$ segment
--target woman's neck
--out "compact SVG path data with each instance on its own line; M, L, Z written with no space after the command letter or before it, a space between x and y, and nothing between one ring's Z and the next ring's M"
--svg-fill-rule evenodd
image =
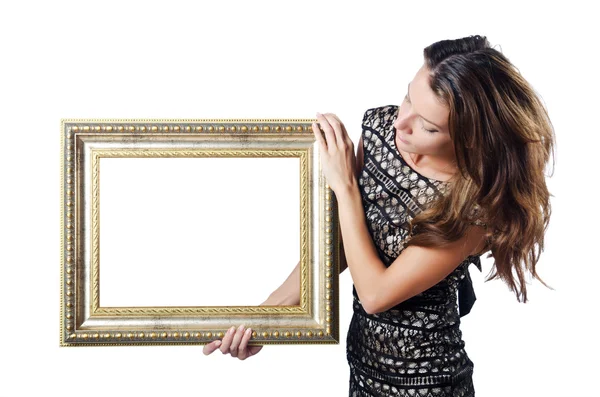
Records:
M427 155L408 153L413 164L415 166L419 169L426 169L432 171L427 174L434 174L429 178L444 181L446 181L451 178L458 170L455 160L445 159L439 157L435 157Z

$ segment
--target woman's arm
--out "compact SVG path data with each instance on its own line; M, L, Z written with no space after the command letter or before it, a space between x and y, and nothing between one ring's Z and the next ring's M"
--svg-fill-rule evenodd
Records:
M428 247L412 246L406 247L388 268L377 254L376 248L369 234L361 201L361 195L356 184L354 185L338 195L341 229L346 241L345 251L350 264L349 269L359 298L365 311L370 314L382 312L430 288L445 278L472 253L476 252L485 237L485 229L480 226L470 226L465 234L457 240L443 246Z
M358 181L360 177L364 163L363 139L361 134L359 141L357 145L356 162L356 166L355 170L356 174L356 180ZM340 274L348 268L343 241L342 234L340 233L341 254L340 267Z
M300 295L300 286L299 267L300 263L299 261L286 280L274 291L270 295L261 305L299 305Z
M266 305L299 305L300 295L300 282L299 269L300 261L298 263L284 282L274 291L270 295L264 302L260 304L261 306ZM341 250L340 267L340 274L347 268L347 264L342 244Z
M299 305L300 286L299 267L299 263L298 263L283 284L274 291L261 305ZM356 178L358 179L362 171L364 160L362 134L357 145L356 163L357 161L356 172ZM345 271L348 267L345 254L342 235L340 233L340 263L339 274Z

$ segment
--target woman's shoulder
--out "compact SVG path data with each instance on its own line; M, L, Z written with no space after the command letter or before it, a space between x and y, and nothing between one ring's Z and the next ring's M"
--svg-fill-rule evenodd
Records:
M376 128L385 126L393 119L396 114L398 107L397 105L384 105L367 109L364 114L362 123L364 127Z

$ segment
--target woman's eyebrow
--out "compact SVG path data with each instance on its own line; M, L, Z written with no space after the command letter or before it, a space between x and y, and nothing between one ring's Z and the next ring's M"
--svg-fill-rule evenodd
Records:
M424 117L417 113L417 115L429 123L434 125L435 126L440 129L442 129L441 127L434 123L430 121ZM410 98L409 91L410 85L410 81L408 84L407 90L407 94L410 102L412 103L412 100Z

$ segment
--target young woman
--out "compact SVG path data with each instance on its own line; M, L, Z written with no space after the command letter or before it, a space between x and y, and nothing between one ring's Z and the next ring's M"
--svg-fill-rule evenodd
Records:
M533 89L503 54L490 47L486 37L470 36L460 39L439 41L424 49L424 63L409 84L402 104L369 108L364 115L357 154L342 122L333 114L316 115L324 135L314 122L313 129L321 151L323 172L337 199L343 240L343 269L349 268L353 282L354 310L347 336L347 357L350 369L350 396L473 396L472 363L465 351L460 328L460 318L468 313L475 300L468 269L471 262L480 269L480 256L489 251L495 260L490 279L499 278L506 282L520 301L527 302L525 277L529 274L541 281L536 269L551 211L544 170L554 146L554 131L545 108ZM261 346L247 346L250 336L242 327L205 346L204 354L218 349L242 360L259 352ZM263 304L299 304L298 268Z

